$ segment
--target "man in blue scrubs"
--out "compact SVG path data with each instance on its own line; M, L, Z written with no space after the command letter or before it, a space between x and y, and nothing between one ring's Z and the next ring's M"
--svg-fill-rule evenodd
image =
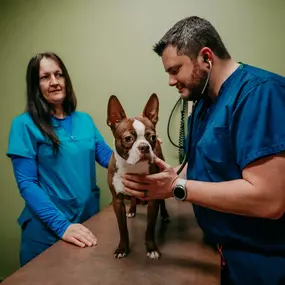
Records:
M214 27L207 21L198 17L189 17L175 24L154 47L155 52L161 57L165 69L169 76L169 86L176 86L183 99L196 102L189 122L187 179L178 177L176 170L157 158L156 163L163 171L159 174L146 176L126 175L124 182L126 192L137 197L148 195L146 199L175 197L179 200L192 202L197 221L208 239L217 244L222 256L222 284L233 285L285 285L285 157L284 153L285 145L285 78L267 71L234 61L231 57Z

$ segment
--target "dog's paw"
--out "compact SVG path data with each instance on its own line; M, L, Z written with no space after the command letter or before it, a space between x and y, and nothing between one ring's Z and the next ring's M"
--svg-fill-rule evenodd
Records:
M151 259L159 259L161 255L159 252L160 251L149 251L151 252L147 252L147 257Z
M157 247L155 242L153 241L147 241L145 245L146 245L146 249L147 257L151 259L159 259L161 257L161 253L159 251L158 247Z
M136 213L134 212L130 212L126 214L127 219L128 218L132 218L136 216Z
M125 249L120 247L118 248L117 248L114 254L114 257L117 259L123 258L127 256L129 253L129 249Z

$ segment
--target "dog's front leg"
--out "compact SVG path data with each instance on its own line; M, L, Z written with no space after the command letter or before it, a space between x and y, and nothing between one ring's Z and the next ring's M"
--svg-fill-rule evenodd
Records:
M165 200L161 200L159 201L160 209L160 214L162 222L167 223L171 222L170 221L169 215L166 207Z
M155 230L156 222L158 214L159 206L159 200L150 200L152 201L148 201L147 218L147 227L145 237L145 244L146 248L147 256L152 259L159 259L160 255L161 255L155 241Z
M132 196L131 199L131 203L129 211L127 215L128 219L129 218L135 217L136 213L137 199L136 197Z
M122 258L128 255L129 253L129 237L126 218L126 211L124 202L124 198L123 194L117 194L119 195L114 195L113 198L112 202L114 211L116 215L117 220L120 234L120 240L118 248L116 249L114 254L116 259L117 258Z

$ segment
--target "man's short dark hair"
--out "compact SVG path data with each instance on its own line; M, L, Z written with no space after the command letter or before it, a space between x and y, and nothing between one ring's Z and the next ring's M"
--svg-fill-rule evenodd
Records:
M182 54L187 55L192 59L196 59L200 51L203 47L207 47L211 49L215 55L221 59L230 59L231 57L222 41L220 36L216 30L209 21L203 19L196 16L192 16L186 18L179 21L169 30L166 33L158 43L154 45L153 50L160 56L162 56L164 49L170 45L177 48L178 54Z

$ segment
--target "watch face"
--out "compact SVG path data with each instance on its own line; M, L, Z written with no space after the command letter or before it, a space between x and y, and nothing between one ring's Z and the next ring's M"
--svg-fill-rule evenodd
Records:
M177 186L179 187L177 187L174 189L174 193L175 197L177 197L179 199L184 199L185 195L185 190L181 187Z

